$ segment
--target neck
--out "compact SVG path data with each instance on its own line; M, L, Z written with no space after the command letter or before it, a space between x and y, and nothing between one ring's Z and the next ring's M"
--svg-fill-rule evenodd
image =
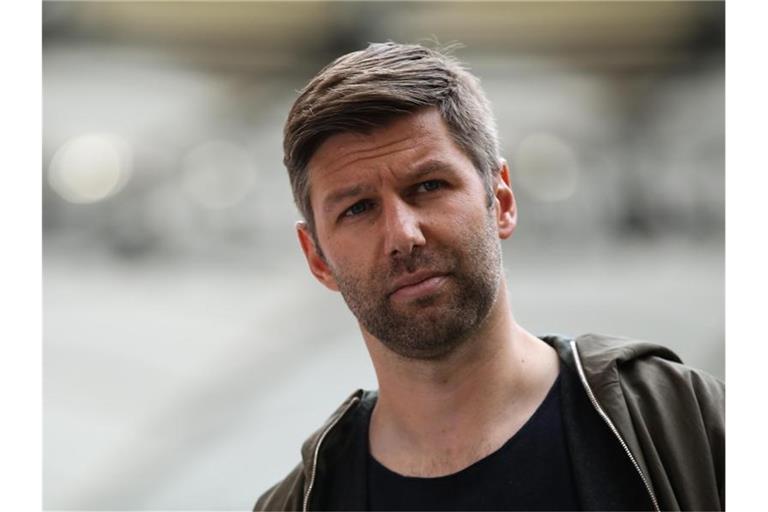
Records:
M371 419L370 440L372 453L381 463L400 473L421 476L437 476L450 473L465 467L498 448L521 427L543 399L557 374L558 362L554 350L524 330L515 322L507 299L506 288L502 280L497 299L488 316L478 330L449 356L436 361L407 359L392 352L379 341L364 331L364 335L377 375L379 386L379 398Z

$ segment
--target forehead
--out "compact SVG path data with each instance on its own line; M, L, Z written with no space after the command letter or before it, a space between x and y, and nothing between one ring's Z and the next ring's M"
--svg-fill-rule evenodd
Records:
M469 160L453 141L448 127L437 109L431 108L403 117L397 118L389 124L366 133L347 132L333 135L323 142L309 161L308 170L313 200L316 192L321 193L326 186L352 179L359 179L381 171L396 172L424 160L439 157L457 165L470 164Z

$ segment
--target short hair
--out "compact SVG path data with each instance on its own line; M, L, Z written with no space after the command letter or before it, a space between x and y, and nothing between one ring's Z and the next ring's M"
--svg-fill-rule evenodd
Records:
M320 71L303 89L291 108L284 130L284 163L287 169L296 205L307 222L310 232L315 235L315 222L310 199L310 185L307 166L312 157L322 143L333 135L346 132L370 133L373 129L383 127L397 118L431 107L437 107L454 141L473 163L483 180L490 205L492 201L492 176L499 171L499 142L490 104L480 86L479 79L473 75L458 61L444 52L419 45L388 43L371 43L367 48L341 56Z

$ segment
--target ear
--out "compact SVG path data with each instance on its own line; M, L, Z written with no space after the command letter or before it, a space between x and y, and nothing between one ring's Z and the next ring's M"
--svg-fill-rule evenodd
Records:
M511 236L515 229L517 224L517 208L515 198L510 184L509 169L506 160L501 159L499 163L500 168L495 181L495 200L497 212L497 221L499 237L502 239L506 239Z
M299 242L307 261L310 270L317 280L331 290L335 291L339 290L335 280L325 259L316 246L314 238L310 232L306 222L302 221L297 221L296 228Z

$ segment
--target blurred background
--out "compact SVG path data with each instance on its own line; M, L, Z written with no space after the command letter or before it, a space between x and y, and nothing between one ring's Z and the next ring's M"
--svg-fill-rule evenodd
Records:
M516 320L536 334L598 332L647 339L671 346L686 362L724 379L724 2L513 3L497 2L257 2L250 3L58 2L43 3L43 59L44 505L46 509L250 509L258 495L298 463L300 444L353 389L377 385L354 320L340 298L317 284L307 270L292 228L297 216L282 161L280 130L297 91L329 60L374 41L463 43L455 53L480 77L494 107L520 210L519 228L503 249Z

